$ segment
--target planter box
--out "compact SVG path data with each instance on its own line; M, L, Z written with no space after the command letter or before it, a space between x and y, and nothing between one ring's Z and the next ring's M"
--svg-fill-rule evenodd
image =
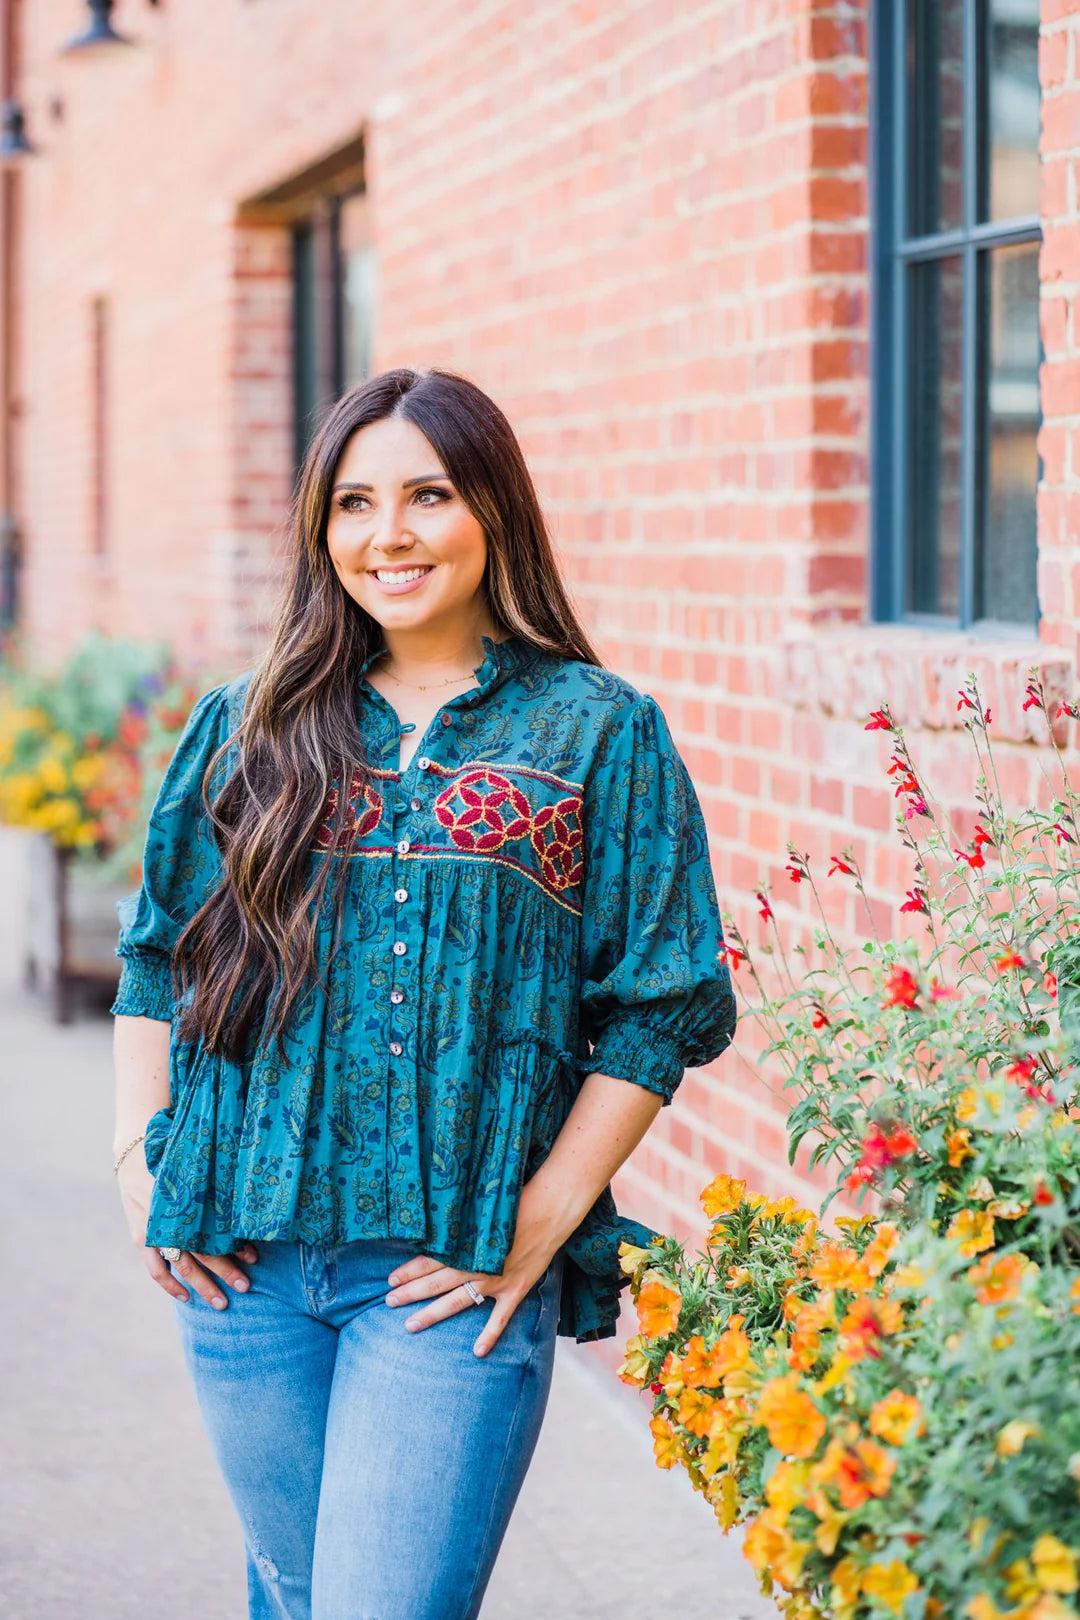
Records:
M101 997L116 989L121 964L115 954L118 932L116 902L133 887L132 883L103 882L75 858L72 851L59 849L43 836L27 840L28 869L27 873L24 978L27 985L48 994L57 1023L71 1019L77 992L93 988Z

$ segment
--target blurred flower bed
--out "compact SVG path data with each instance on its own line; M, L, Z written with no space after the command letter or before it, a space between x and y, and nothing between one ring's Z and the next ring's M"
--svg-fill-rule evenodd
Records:
M35 671L17 647L7 648L0 660L0 821L45 835L58 848L78 852L81 866L108 880L139 878L145 825L154 797L184 723L202 686L177 668L166 648L92 634L54 672Z
M732 924L727 955L753 986L746 1016L760 1021L795 1099L788 1122L792 1161L804 1142L830 1188L818 1212L757 1195L733 1175L718 1175L701 1194L711 1230L702 1253L661 1235L649 1249L622 1248L641 1329L628 1343L620 1377L651 1392L657 1464L685 1469L725 1528L745 1524L745 1556L789 1619L1063 1620L1080 1614L1080 1153L1076 1120L1080 809L1063 754L1044 809L1005 813L981 695L970 681L958 697L976 754L978 817L961 838L934 797L886 707L866 727L884 732L912 878L900 940L872 938L859 950L844 949L829 926L809 857L792 848L786 878L813 891L818 923L792 946L764 888L757 896L763 939L753 947ZM829 875L864 900L863 878L853 850L833 855ZM1043 711L1052 748L1059 723L1033 674L1024 705ZM827 1219L837 1193L873 1206L864 1213Z

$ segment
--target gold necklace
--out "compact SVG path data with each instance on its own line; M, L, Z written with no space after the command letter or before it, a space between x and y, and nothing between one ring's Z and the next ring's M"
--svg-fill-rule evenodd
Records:
M465 676L451 678L447 680L428 683L411 683L405 682L384 667L383 673L396 683L409 689L420 690L427 690L446 686L473 679L473 672Z

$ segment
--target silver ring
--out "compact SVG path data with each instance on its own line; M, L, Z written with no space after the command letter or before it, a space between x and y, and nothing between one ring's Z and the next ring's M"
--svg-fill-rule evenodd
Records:
M484 1303L485 1297L476 1287L472 1281L466 1280L462 1285L470 1295L474 1303L478 1305Z
M177 1247L168 1246L158 1249L162 1258L171 1263L175 1263L180 1257L182 1250Z

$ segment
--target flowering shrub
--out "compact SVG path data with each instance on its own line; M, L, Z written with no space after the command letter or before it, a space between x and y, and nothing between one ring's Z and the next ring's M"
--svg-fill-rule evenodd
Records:
M657 1463L683 1466L725 1527L746 1524L745 1553L790 1620L941 1616L943 1620L1057 1620L1077 1614L1080 1508L1080 1152L1073 1109L1076 1014L1077 804L1063 764L1049 807L1008 816L997 788L986 713L971 682L959 696L980 764L977 819L969 836L958 838L922 778L886 707L872 715L869 728L886 731L913 881L902 908L923 934L845 951L822 919L812 942L797 952L787 949L767 889L757 895L768 948L763 954L731 926L729 952L757 987L756 1015L796 1097L789 1119L792 1157L804 1140L830 1176L822 1216L839 1190L874 1209L823 1230L816 1213L753 1194L731 1176L719 1175L701 1195L711 1226L706 1251L692 1260L674 1238L623 1252L641 1328L627 1346L621 1377L651 1391ZM864 889L855 853L843 849L831 862L832 879ZM808 857L792 848L787 877L818 892ZM1034 675L1026 698L1046 710Z
M117 864L127 875L138 868L138 844L147 805L197 692L173 667L163 650L90 635L58 672L46 675L33 672L12 652L0 666L0 821L46 834L56 845L93 855L97 865Z

